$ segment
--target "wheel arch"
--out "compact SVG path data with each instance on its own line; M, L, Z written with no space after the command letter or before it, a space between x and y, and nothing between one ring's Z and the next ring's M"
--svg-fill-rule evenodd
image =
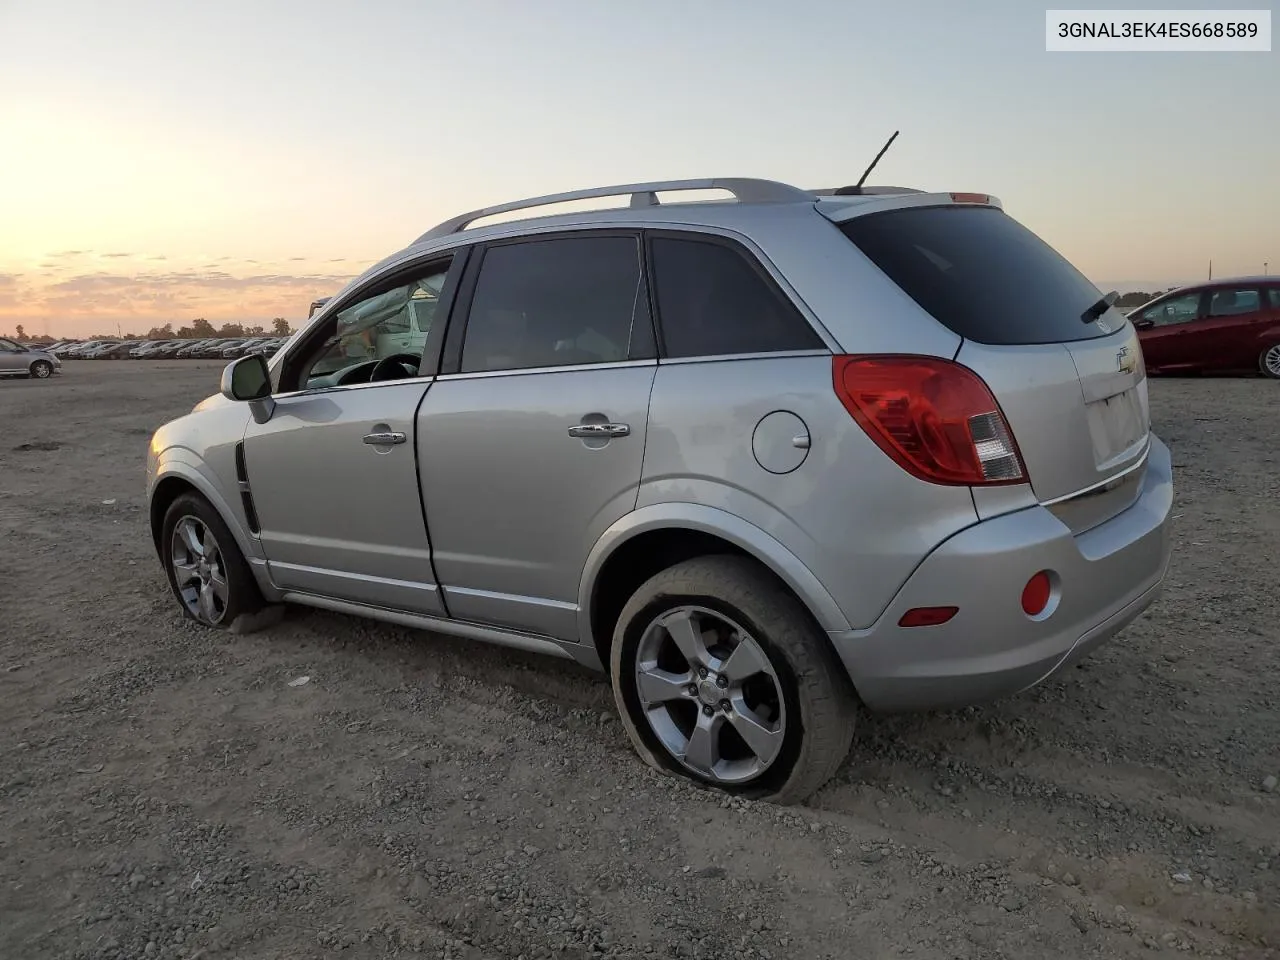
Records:
M613 631L617 618L634 589L659 570L695 556L717 553L737 554L751 558L775 576L799 601L823 632L850 630L846 616L812 572L784 545L757 525L719 508L687 503L665 503L646 506L625 516L601 535L587 557L579 588L579 633L584 643L593 645L603 664L608 665Z
M164 516L174 501L185 493L193 492L203 497L218 513L231 532L243 556L250 562L260 554L255 544L245 537L241 523L217 488L197 466L178 456L163 457L150 488L148 508L153 542L158 555L163 555L162 536Z

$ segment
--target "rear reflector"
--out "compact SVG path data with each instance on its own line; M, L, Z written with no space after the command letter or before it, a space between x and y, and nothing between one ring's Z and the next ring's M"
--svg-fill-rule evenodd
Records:
M1048 606L1051 596L1052 585L1050 575L1045 571L1040 571L1030 578L1022 591L1021 602L1022 608L1027 615L1031 617L1039 616Z
M913 476L924 481L947 485L984 486L1027 482L1018 448L999 406L985 383L971 370L951 361L920 356L836 356L833 360L834 388L841 402L866 433L891 459Z
M945 623L952 619L958 611L958 607L950 606L928 607L914 608L906 612L899 621L898 626L903 627L914 627L938 625Z

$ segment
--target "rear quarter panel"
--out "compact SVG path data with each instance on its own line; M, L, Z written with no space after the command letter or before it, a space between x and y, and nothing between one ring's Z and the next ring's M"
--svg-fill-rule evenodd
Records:
M925 555L946 538L978 520L971 495L967 487L946 487L917 481L891 461L857 426L834 394L830 355L660 363L650 406L649 431L637 509L659 504L686 503L709 505L745 520L777 540L817 578L855 629L872 624ZM793 412L806 423L811 445L800 466L785 474L770 473L760 465L753 450L753 434L762 417L778 409Z

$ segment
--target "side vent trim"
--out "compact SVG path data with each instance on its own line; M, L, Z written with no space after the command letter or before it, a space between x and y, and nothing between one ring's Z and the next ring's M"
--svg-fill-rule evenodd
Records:
M260 533L260 527L252 497L248 476L243 440L235 446L235 466L237 483L240 494L241 501L247 524L251 532L256 536Z

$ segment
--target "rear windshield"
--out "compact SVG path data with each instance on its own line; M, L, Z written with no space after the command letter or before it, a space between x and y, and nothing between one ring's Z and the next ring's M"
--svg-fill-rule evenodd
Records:
M1081 320L1083 315L1103 294L1049 245L997 207L947 206L906 208L856 217L840 226L845 235L894 282L942 324L966 339L993 345L1035 344L1082 340L1105 336L1115 331L1114 313L1108 328Z

